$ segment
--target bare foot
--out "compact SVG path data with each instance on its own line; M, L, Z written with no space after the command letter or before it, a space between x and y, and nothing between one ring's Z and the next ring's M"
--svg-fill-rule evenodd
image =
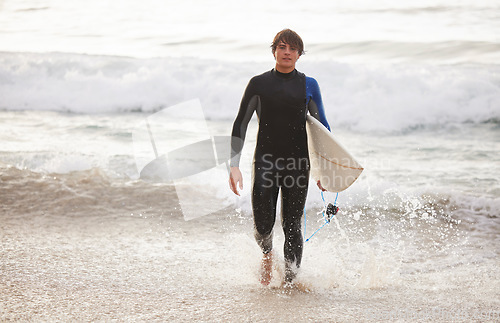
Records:
M273 256L272 255L272 250L270 253L264 254L261 262L260 277L260 281L262 285L266 286L270 284L272 277L272 260Z

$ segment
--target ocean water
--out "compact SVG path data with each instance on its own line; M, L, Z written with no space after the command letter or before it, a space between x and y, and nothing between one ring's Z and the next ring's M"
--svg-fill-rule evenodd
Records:
M314 6L301 2L146 1L134 2L18 1L0 1L0 320L241 321L309 321L494 322L500 320L500 217L500 64L500 5L495 1L318 1ZM300 59L296 68L318 80L333 133L366 169L352 187L338 195L339 214L306 243L299 280L300 290L281 289L283 234L278 220L275 229L276 260L271 288L260 287L258 276L260 252L254 240L250 201L251 160L257 127L255 119L250 125L242 161L244 188L239 199L229 191L223 160L212 171L200 170L190 182L146 180L139 175L146 162L190 143L229 135L244 88L252 76L274 67L269 45L275 33L286 26L297 30L305 41L307 54ZM322 225L323 198L311 182L306 208L306 238ZM326 192L325 200L332 203L336 195Z

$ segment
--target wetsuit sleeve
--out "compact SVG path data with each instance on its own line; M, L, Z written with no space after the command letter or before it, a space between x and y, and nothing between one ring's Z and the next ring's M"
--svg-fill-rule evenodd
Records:
M231 156L230 167L239 167L240 157L241 159L241 153L246 134L248 124L252 117L253 112L257 110L260 103L260 99L255 93L254 79L252 79L247 86L241 102L239 111L233 125L231 141Z
M321 122L327 129L331 131L330 127L327 120L318 83L314 78L310 77L306 77L306 95L308 102L308 109L311 115Z

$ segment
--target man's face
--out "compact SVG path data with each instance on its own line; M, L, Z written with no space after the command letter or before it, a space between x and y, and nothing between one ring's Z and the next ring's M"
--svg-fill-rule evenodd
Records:
M276 61L276 66L278 71L287 73L292 71L295 67L296 62L300 56L297 48L292 45L282 42L280 42L277 47L274 54Z

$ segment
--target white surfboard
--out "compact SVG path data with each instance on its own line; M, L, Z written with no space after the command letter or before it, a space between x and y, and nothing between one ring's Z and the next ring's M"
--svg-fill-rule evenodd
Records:
M311 165L311 178L316 181L320 180L322 187L331 192L339 192L349 188L360 175L364 168L354 159L352 155L343 148L336 140L333 135L320 121L307 114L306 127L308 138L308 146Z

